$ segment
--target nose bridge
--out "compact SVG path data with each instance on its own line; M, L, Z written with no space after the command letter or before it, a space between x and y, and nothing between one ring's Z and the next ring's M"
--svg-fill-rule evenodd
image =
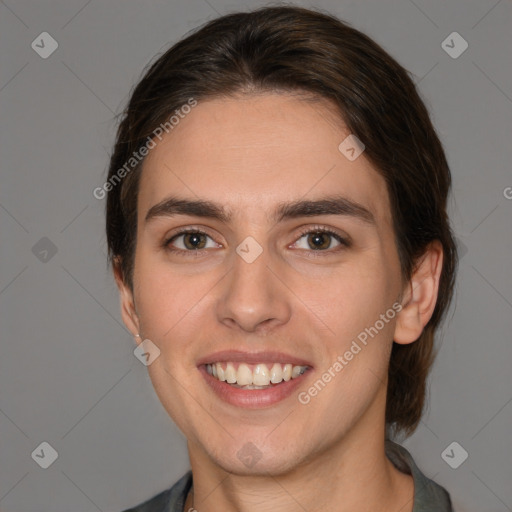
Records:
M290 315L290 309L289 298L284 287L269 268L270 260L268 251L259 245L260 249L256 247L253 241L247 239L237 247L237 253L233 255L233 267L226 282L219 300L217 312L219 321L232 326L237 325L245 331L254 331L263 326L277 325L288 322Z

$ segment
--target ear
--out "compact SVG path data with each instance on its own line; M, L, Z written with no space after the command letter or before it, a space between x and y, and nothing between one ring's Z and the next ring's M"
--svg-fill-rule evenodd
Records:
M124 323L134 337L137 343L140 343L142 340L136 336L140 330L140 326L138 316L136 311L134 299L132 290L126 282L124 278L119 258L114 261L114 277L119 291L120 297L121 315Z
M426 251L417 264L412 276L404 290L402 304L403 308L397 316L394 337L394 341L399 344L408 344L417 340L433 314L436 305L443 260L443 251L442 244L436 239L428 247Z

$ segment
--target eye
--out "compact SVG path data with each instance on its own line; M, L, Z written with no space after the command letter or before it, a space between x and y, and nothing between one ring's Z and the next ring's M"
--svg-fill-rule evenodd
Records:
M319 227L317 228L310 228L302 232L298 240L293 245L292 247L306 250L319 251L324 252L332 249L336 247L344 246L348 247L350 245L349 241L338 233L330 229Z
M320 252L334 252L337 247L350 247L350 241L334 230L322 227L315 227L306 229L302 232L297 240L291 247L309 251ZM164 242L165 248L171 252L188 254L196 254L206 249L218 248L223 246L218 244L205 232L197 228L184 229L174 234Z
M208 234L203 231L196 229L186 229L188 230L183 230L173 235L170 239L166 240L165 245L171 252L192 252L210 248L215 248L220 245L215 243Z

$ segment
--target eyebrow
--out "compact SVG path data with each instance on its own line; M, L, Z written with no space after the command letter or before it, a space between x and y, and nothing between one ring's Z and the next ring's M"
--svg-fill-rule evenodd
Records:
M301 200L279 203L270 218L276 222L291 219L324 215L333 215L354 217L369 224L375 224L375 218L372 212L361 204L342 196L329 196L314 200ZM207 200L197 200L173 197L169 197L151 207L148 211L145 218L146 223L157 217L167 217L179 215L186 215L219 220L224 223L229 223L232 218L232 213L226 209L224 205Z

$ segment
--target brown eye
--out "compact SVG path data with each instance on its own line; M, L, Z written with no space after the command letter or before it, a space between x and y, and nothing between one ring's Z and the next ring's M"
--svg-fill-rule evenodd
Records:
M188 249L192 250L203 249L206 245L206 235L199 233L187 233L183 235L184 246Z
M317 253L317 255L329 255L338 251L342 250L351 246L351 243L349 239L345 238L339 233L328 228L316 227L312 227L302 231L299 237L292 246L292 248L308 251L311 253Z
M191 253L205 249L215 248L219 245L215 243L209 235L204 232L196 230L187 230L176 234L165 242L165 247L172 252Z
M314 250L328 249L331 243L332 235L322 232L316 232L314 233L310 233L307 240L309 247Z

